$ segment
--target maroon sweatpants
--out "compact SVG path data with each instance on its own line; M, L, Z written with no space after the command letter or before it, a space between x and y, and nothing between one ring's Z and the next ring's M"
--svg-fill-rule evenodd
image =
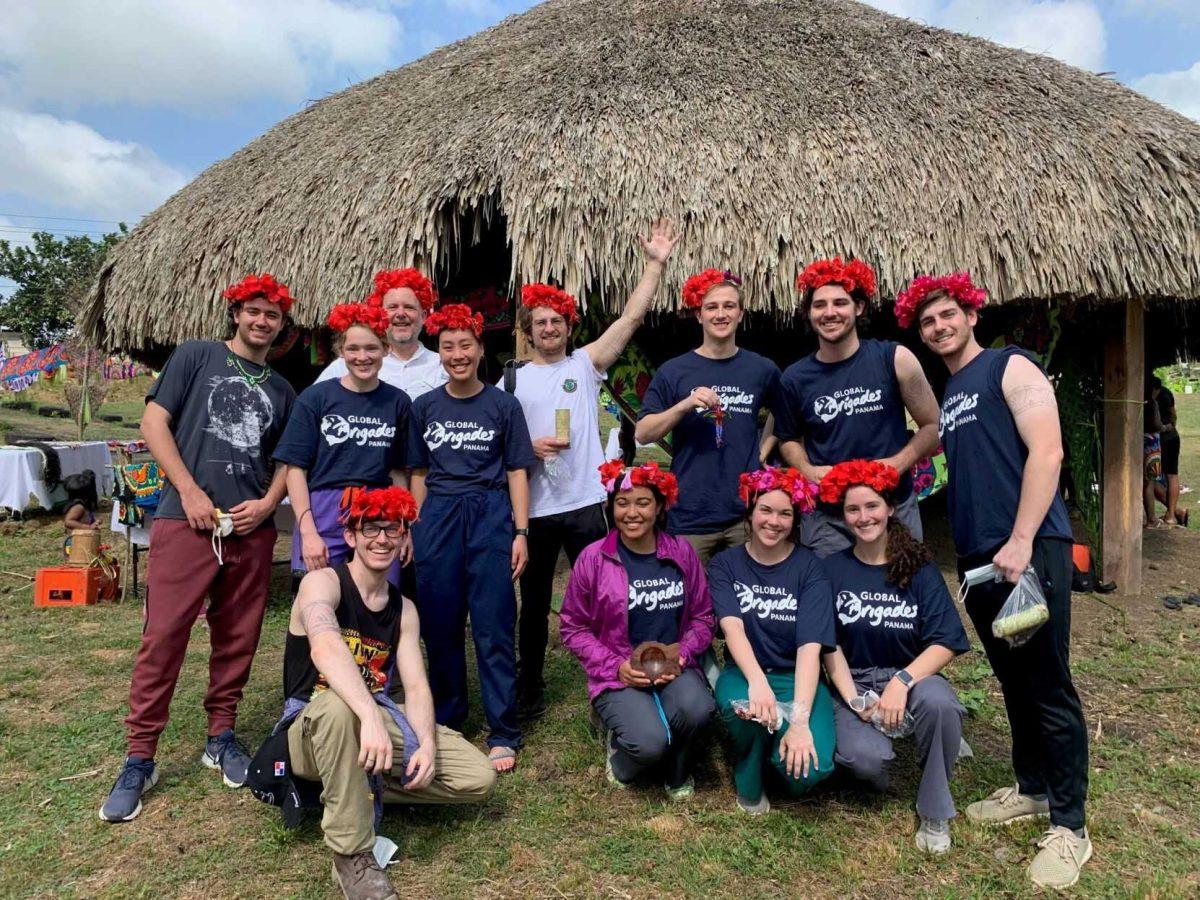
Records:
M235 725L237 710L259 640L268 592L276 528L265 526L244 537L231 536L223 539L223 565L219 565L211 544L212 532L193 530L185 520L155 518L151 529L147 604L141 644L133 670L127 726L128 755L153 759L159 736L167 724L170 703L192 631L206 594L211 599L207 615L211 644L209 687L203 704L208 714L208 736L214 736Z

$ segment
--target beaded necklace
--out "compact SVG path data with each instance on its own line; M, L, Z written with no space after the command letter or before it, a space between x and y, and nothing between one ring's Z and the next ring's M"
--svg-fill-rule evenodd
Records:
M264 364L263 369L260 373L256 374L248 372L243 366L239 357L234 352L230 351L227 361L227 366L235 368L244 381L251 386L256 387L264 383L271 377L272 371L269 365Z

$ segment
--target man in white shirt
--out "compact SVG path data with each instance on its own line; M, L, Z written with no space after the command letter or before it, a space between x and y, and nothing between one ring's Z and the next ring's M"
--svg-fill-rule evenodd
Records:
M431 282L415 268L378 271L374 277L375 290L366 300L369 304L381 306L389 316L391 324L387 336L389 348L379 376L381 380L404 391L411 400L445 383L448 378L437 353L426 348L419 340L426 316L434 307L435 297ZM339 357L327 366L317 378L318 382L340 377L348 373L344 361Z
M649 310L664 267L678 239L672 222L663 219L653 225L649 239L639 235L646 261L643 275L621 314L594 342L568 353L571 331L579 319L574 299L561 290L542 284L524 286L516 322L532 346L532 359L500 382L502 388L514 393L523 409L538 463L530 470L529 560L522 578L518 636L518 718L527 720L543 714L545 705L543 676L553 578L560 551L565 550L572 566L583 548L606 535L608 528L604 513L605 492L597 469L604 460L599 434L599 392L608 367L616 362ZM558 439L560 419L570 439Z

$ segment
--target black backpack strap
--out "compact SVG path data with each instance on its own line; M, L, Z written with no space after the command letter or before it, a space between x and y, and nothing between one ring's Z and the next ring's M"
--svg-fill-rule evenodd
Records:
M516 374L518 369L527 364L527 360L519 360L514 358L505 362L503 370L503 383L505 392L511 394L515 394L516 380Z

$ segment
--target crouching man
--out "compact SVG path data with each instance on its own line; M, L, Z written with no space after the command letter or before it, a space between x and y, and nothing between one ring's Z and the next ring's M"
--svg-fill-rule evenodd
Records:
M324 841L334 851L333 874L348 900L385 900L396 896L372 853L382 803L466 803L483 801L492 793L496 776L486 757L457 732L435 724L433 703L420 648L417 609L385 578L418 511L411 495L399 487L355 492L345 522L345 539L354 554L348 562L308 573L301 582L289 624L284 661L285 717L293 716L287 734L293 775L322 784ZM394 673L401 679L406 703L402 708L391 702L386 688Z

